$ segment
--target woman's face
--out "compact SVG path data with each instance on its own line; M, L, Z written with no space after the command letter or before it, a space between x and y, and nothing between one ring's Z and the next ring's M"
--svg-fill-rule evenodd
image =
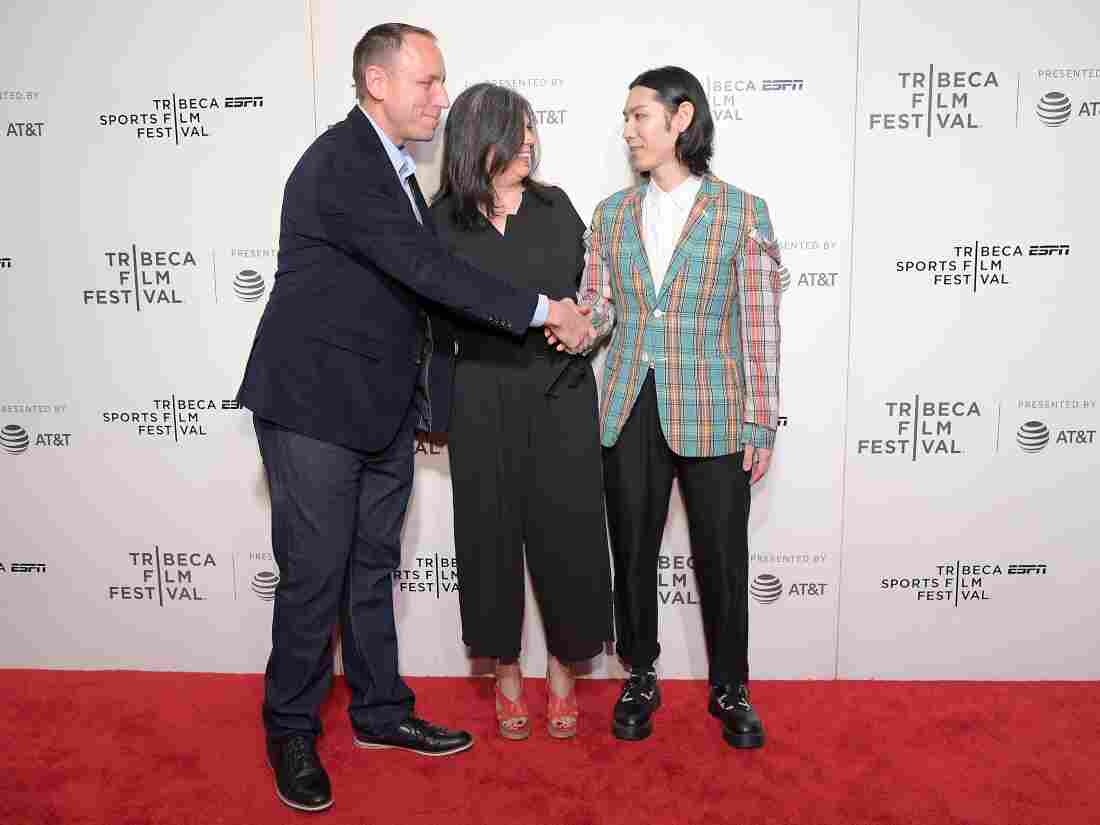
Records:
M500 173L494 179L494 186L514 186L529 176L532 168L535 140L535 135L530 123L525 117L523 142L518 153ZM487 161L492 164L492 155Z

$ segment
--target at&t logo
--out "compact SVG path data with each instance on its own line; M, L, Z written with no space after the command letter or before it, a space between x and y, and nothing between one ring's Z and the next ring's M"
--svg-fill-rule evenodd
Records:
M1053 431L1043 422L1036 420L1030 420L1021 425L1017 431L1016 440L1021 450L1026 453L1037 453L1043 451L1052 441L1056 447L1068 447L1092 445L1096 442L1096 429L1072 428L1061 428Z
M1068 96L1059 91L1051 91L1043 95L1036 108L1039 120L1047 127L1060 127L1068 121L1072 112L1072 106Z
M758 575L754 578L750 587L750 592L754 600L761 604L770 604L775 602L781 597L783 590L782 582L776 575L766 573Z
M1074 116L1074 104L1068 95L1060 91L1049 91L1042 96L1036 106L1036 114L1039 120L1045 127L1056 128L1066 125ZM1077 107L1076 118L1094 118L1100 115L1100 100L1089 101L1085 100Z
M9 424L0 429L0 449L11 455L17 455L26 452L32 444L32 435L23 427L16 424ZM39 432L33 436L33 446L51 448L67 448L71 446L71 433L49 432Z
M1046 447L1050 440L1050 432L1048 427L1040 421L1034 420L1022 424L1017 432L1017 443L1024 452L1031 453L1039 452Z
M263 601L269 602L274 600L277 587L280 577L277 572L269 570L263 570L258 572L252 577L250 586L253 592Z
M26 430L22 426L11 424L4 426L0 432L0 447L9 454L14 455L20 454L26 451L29 445L29 436Z
M239 272L233 282L233 290L239 300L250 303L258 301L265 296L266 287L263 277L255 270L247 269Z

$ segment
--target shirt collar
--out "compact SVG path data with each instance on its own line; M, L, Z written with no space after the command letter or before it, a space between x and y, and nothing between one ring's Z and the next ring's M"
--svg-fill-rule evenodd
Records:
M389 137L375 122L362 106L358 104L359 109L365 116L378 135L399 179L403 182L416 171L416 164L414 159L405 147L395 145Z
M671 191L665 192L651 179L648 185L647 197L653 197L659 201L669 202L682 212L690 209L694 203L702 184L702 178L690 174L684 181Z

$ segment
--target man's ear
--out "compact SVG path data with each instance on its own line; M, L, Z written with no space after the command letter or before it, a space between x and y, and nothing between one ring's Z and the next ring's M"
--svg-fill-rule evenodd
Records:
M365 84L368 95L372 98L378 100L385 100L387 96L389 76L383 67L375 65L368 65L365 69Z
M673 117L673 125L678 134L681 134L689 128L693 120L695 109L694 104L689 101L684 101L678 107L676 112Z

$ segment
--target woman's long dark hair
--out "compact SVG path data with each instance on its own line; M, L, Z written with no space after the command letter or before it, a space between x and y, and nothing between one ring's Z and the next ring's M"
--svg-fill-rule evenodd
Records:
M529 123L534 132L536 123L532 106L523 96L511 89L490 83L477 83L465 89L452 103L445 126L440 189L433 199L433 203L450 196L454 221L460 229L469 230L484 225L483 216L494 217L497 213L491 181L518 155L523 144L525 124ZM532 179L538 164L538 143L533 148L529 175L522 181L526 189L542 200L546 197L539 184Z

